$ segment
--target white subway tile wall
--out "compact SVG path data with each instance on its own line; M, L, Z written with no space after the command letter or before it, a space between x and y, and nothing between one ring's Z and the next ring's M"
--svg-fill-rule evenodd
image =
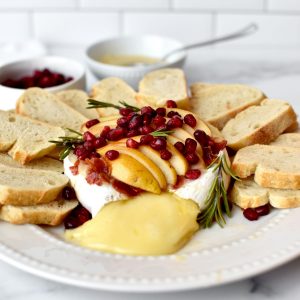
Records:
M180 40L186 43L209 38L238 29L251 22L256 22L260 28L259 32L253 36L233 42L227 43L225 47L277 47L281 48L290 47L300 47L300 0L0 0L0 44L13 41L19 41L29 39L39 39L50 47L83 47L94 41L126 34L155 34L169 36Z

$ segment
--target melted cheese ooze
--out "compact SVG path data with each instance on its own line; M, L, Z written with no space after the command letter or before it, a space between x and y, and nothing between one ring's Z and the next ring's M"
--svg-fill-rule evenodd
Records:
M132 255L160 255L173 253L177 251L185 245L199 228L196 219L200 209L194 201L181 199L169 193L158 195L148 193L144 193L132 199L112 202L104 206L94 218L75 229L66 231L65 235L66 239L82 246L102 251Z

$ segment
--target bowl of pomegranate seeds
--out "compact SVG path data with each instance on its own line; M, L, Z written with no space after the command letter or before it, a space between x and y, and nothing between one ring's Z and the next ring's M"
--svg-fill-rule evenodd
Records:
M109 39L94 43L87 48L85 53L87 63L90 69L95 76L100 79L107 77L117 77L121 78L134 87L137 87L139 80L147 73L156 69L173 67L176 68L182 68L187 55L186 51L178 52L164 60L163 57L168 53L183 46L182 42L169 38L160 36L148 35L141 36L128 36Z
M78 62L66 58L53 56L47 56L30 59L22 60L6 64L0 67L0 94L1 98L0 105L0 109L14 109L17 100L26 88L37 87L44 88L51 92L56 92L67 89L85 89L86 82L85 75L85 68Z

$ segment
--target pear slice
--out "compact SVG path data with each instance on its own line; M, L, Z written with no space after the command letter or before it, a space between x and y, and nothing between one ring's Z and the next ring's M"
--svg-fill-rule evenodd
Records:
M167 142L167 150L171 152L172 153L172 157L169 160L169 161L171 165L176 171L177 174L181 176L184 176L187 171L189 166L187 161L183 155L174 147L171 143Z
M101 122L89 128L85 128L87 127L84 125L81 130L83 132L88 131L92 133L93 134L98 136L101 132L103 130L104 126L108 126L112 128L115 128L117 124L117 119L111 119L113 120L109 120L102 122Z
M126 154L120 153L119 157L113 161L107 160L107 161L111 168L111 176L114 178L131 186L136 187L149 192L156 194L160 194L161 190L159 184L153 176L144 165L137 161L137 160ZM100 151L105 148L101 148L98 150L100 154L104 155L106 151Z
M209 127L207 126L205 122L204 122L195 114L189 111L178 108L166 108L166 112L174 111L179 113L183 119L186 114L192 114L195 118L197 120L197 124L195 128L189 127L193 129L192 136L193 134L193 132L198 129L203 131L210 136L211 136L211 132Z
M106 151L112 150L116 150L120 153L129 155L140 163L151 173L158 183L161 189L164 190L166 189L167 185L166 179L164 175L160 169L154 162L141 152L138 150L131 148L126 147L123 143L121 144L117 142L113 142L115 143L111 143L104 147L99 149L98 151L101 155L105 155Z

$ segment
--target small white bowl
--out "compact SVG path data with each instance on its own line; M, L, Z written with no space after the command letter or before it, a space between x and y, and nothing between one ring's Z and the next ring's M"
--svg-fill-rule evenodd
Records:
M86 50L86 58L88 66L97 78L102 79L106 77L117 77L121 78L134 87L137 87L138 83L145 74L156 69L173 67L181 68L185 62L186 56L186 51L182 51L173 55L166 61L162 61L158 63L154 64L140 66L121 66L106 64L99 61L100 57L107 54L120 55L142 55L160 59L166 54L173 50L184 46L181 42L173 39L159 36L147 35L145 36L132 36L109 39L91 44Z
M50 71L57 72L69 77L69 76L74 78L67 83L44 89L50 92L56 92L68 89L81 89L85 90L86 86L86 74L84 66L73 60L61 57L53 56L45 56L29 59L21 60L6 64L0 67L0 83L7 79L17 79L22 77L31 75L35 69L40 70L46 68L50 69ZM14 109L17 100L24 91L24 89L20 89L7 87L0 84L0 109L5 110Z

